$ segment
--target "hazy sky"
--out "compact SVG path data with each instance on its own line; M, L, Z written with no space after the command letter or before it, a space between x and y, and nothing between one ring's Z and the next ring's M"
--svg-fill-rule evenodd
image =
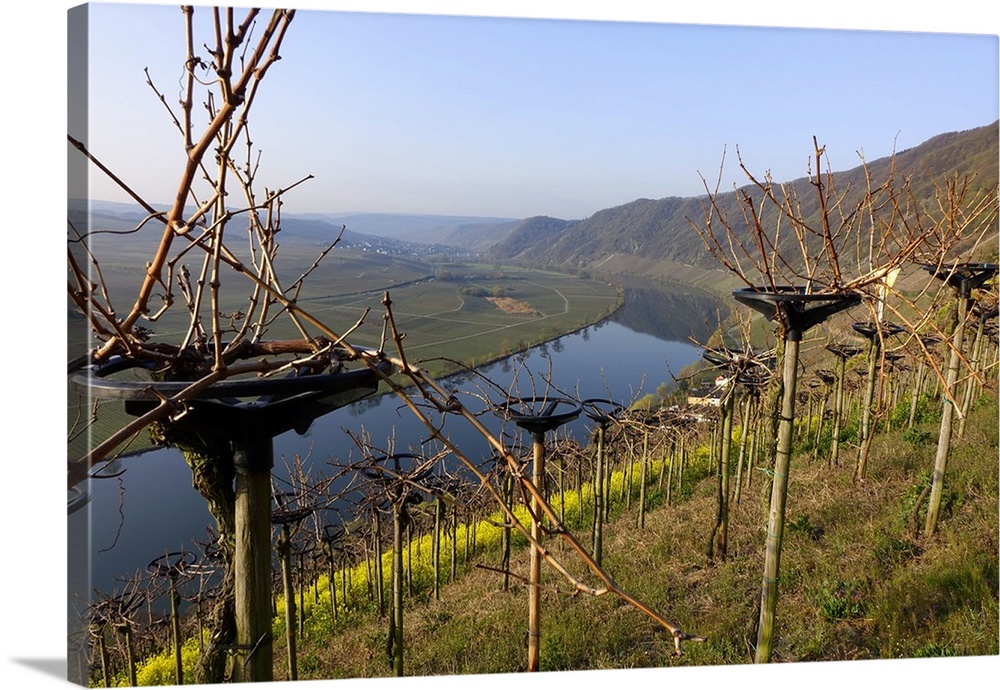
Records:
M869 161L916 145L937 134L990 124L998 118L998 36L909 31L775 28L618 20L509 18L304 10L297 12L281 51L282 59L268 73L251 116L254 143L263 151L259 181L270 188L285 187L309 173L316 178L287 197L286 212L362 211L577 218L642 197L692 196L704 193L702 176L714 185L725 153L724 190L747 180L736 166L736 148L753 171L769 170L779 182L806 175L815 134L836 171L859 165L861 151ZM95 154L155 204L171 199L183 160L180 139L145 80L144 67L173 104L179 93L184 51L182 14L175 5L91 4L89 144ZM94 176L93 198L122 198L102 176ZM208 40L209 12L199 11L200 41Z

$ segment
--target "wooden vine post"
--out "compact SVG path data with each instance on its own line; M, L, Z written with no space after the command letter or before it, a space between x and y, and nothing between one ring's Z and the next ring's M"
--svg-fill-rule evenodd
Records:
M175 684L179 685L183 684L184 677L182 661L182 642L179 610L180 600L178 585L181 577L185 575L185 569L193 564L194 558L192 554L182 551L167 553L153 560L147 566L147 570L153 577L165 577L168 581L168 599L170 607L170 620L172 635L174 659Z
M965 263L945 266L928 265L924 268L935 277L945 282L955 290L957 303L957 321L953 332L943 398L943 407L930 496L924 530L925 537L933 535L937 528L943 489L944 477L949 455L958 379L966 318L969 312L973 291L998 275L998 264L972 264Z
M736 465L736 473L734 480L733 504L739 506L742 490L744 464L746 460L749 439L750 417L752 407L753 393L747 390L743 394L740 419L740 436L738 446Z
M588 418L597 424L596 468L593 482L594 500L594 511L592 535L592 553L595 561L600 567L603 556L603 525L606 519L608 499L605 476L610 474L607 466L607 455L606 444L608 427L616 420L623 410L623 406L610 400L598 399L587 399L581 403L582 409Z
M440 573L441 559L441 543L445 506L440 494L435 494L434 503L434 514L431 557L433 573L433 593L435 601L440 600L441 588L441 577Z
M637 521L637 525L640 530L645 529L645 524L647 497L647 490L650 455L649 443L650 427L648 421L643 424L643 444L641 466L639 498L638 496L639 505Z
M735 407L737 373L743 368L741 353L721 349L708 349L703 354L703 358L716 366L726 370L729 375L720 386L722 397L720 404L721 417L716 427L720 437L717 446L717 515L707 545L706 556L709 561L713 561L717 552L722 561L726 561L728 534L730 490L730 463L732 430Z
M841 430L845 408L844 391L844 380L847 360L861 352L859 348L844 344L829 344L825 348L836 356L836 364L834 374L834 406L832 424L830 453L828 457L828 467L835 467L838 463Z
M234 463L236 470L235 536L236 542L234 561L236 634L236 647L249 653L238 656L239 662L235 665L234 676L243 682L273 681L273 650L271 642L271 495L270 474L273 463L273 452L270 440L264 446L253 439L244 438L234 446Z
M512 530L509 520L505 520L501 533L501 569L503 574L502 579L502 590L506 592L510 586L510 566ZM502 475L501 486L500 490L503 504L507 511L512 510L515 478L511 472L505 471ZM498 457L497 461L501 468L506 470L507 466L502 457Z
M384 590L385 584L383 567L381 514L378 500L372 500L371 551L372 555L371 566L373 593L379 617L385 616L385 594Z
M732 431L736 394L734 382L730 379L727 383L722 405L723 415L720 431L721 436L719 450L718 469L719 467L718 513L717 530L714 530L708 549L709 560L713 559L713 545L717 547L717 552L722 561L726 561L728 544L729 507L730 493L730 458Z
M970 371L973 375L966 382L959 422L958 435L959 439L964 436L965 424L974 399L979 392L979 384L977 377L981 374L980 365L985 347L985 341L986 325L989 319L997 319L999 302L995 301L989 305L978 304L970 305L970 314L977 324L976 334L970 347L971 356L969 364Z
M898 370L902 369L904 365L900 363L905 358L905 354L898 352L889 352L885 353L886 369L886 384L884 392L884 399L883 404L888 412L885 418L885 429L887 432L892 430L892 412L895 408L898 398L899 381Z
M736 376L736 380L744 388L744 402L741 414L741 435L737 460L737 473L733 501L735 505L739 505L743 487L749 487L752 474L750 468L756 457L756 439L759 434L760 426L757 422L759 418L758 413L760 406L760 390L768 385L775 363L774 358L770 356L747 367L741 367Z
M136 667L136 660L134 646L133 630L130 622L126 619L116 627L123 634L129 684L134 687L138 685Z
M855 322L852 326L854 330L868 340L868 367L859 433L859 448L855 476L855 481L864 481L867 473L867 463L871 441L877 404L875 392L880 363L885 355L883 351L883 341L886 336L906 332L903 326L891 323L873 322Z
M301 503L301 498L288 494L277 495L278 506L271 511L271 523L280 526L280 532L275 547L280 564L285 603L285 619L287 654L287 664L289 680L298 680L297 651L297 628L301 634L301 621L305 606L296 607L296 594L293 580L292 563L293 536L297 527L303 520L314 512L314 507L306 505L295 505ZM300 597L304 593L305 583L299 581Z
M324 525L322 539L324 553L327 558L329 585L329 599L332 623L336 626L338 619L338 613L336 573L338 554L341 550L340 541L347 532L342 526Z
M404 574L403 555L405 527L403 522L406 520L405 507L402 502L393 504L393 532L392 555L391 590L391 626L392 652L394 675L401 678L404 674L403 614L404 604Z
M827 409L826 406L830 393L830 387L834 382L833 374L826 370L818 370L816 373L816 378L810 381L810 385L815 389L820 387L819 396L819 409L817 415L817 421L815 433L813 439L812 460L818 459L821 442L825 428L825 421Z
M429 475L433 467L433 461L415 454L401 453L369 459L372 467L363 469L363 473L383 489L387 500L391 505L393 521L391 568L391 609L389 635L394 675L401 678L404 674L404 640L403 627L404 605L404 536L410 523L409 506L421 503L424 499L418 483Z
M123 638L126 672L130 685L136 686L136 661L131 617L147 597L145 593L139 591L136 581L132 581L125 592L111 598L93 602L90 606L89 622L90 626L90 633L98 643L98 651L101 662L103 687L112 687L112 672L107 644L108 632Z
M860 295L846 292L827 294L808 293L798 287L779 288L744 288L733 292L735 299L761 313L769 320L775 321L780 325L779 334L784 343L782 384L783 389L778 424L769 515L766 532L765 564L762 579L755 663L767 663L771 661L778 590L780 562L795 416L795 402L800 341L805 331L836 313L860 302Z
M541 556L539 547L533 544L530 552L529 575L529 594L528 653L527 670L531 672L538 671L540 666L541 608ZM544 480L544 465L545 459L544 432L532 431L533 455L532 483L541 491ZM532 516L531 535L536 542L541 540L542 536L541 516L538 496L532 497L531 512Z
M581 411L581 403L564 398L551 398L544 397L514 399L507 401L497 412L530 433L532 441L532 483L535 488L531 498L531 545L529 567L529 598L527 671L536 673L540 668L541 604L541 564L543 559L540 546L543 537L542 522L545 514L543 510L545 471L545 433L554 430L578 417ZM536 406L542 407L538 413L533 410Z
M92 614L89 620L89 632L97 642L99 656L102 673L102 686L108 688L112 687L111 682L111 676L110 659L107 647L106 634L107 621L105 617Z

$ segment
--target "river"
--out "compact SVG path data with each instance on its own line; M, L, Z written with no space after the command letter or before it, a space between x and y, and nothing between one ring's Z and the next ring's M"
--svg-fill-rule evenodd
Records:
M522 397L543 393L548 383L579 400L590 398L608 399L626 405L672 380L672 376L699 359L701 350L690 342L689 336L706 337L698 325L715 316L715 300L696 295L659 295L628 289L624 306L610 319L480 369L475 375L451 376L444 383L475 413L503 399L503 390ZM71 536L89 515L91 587L107 593L120 587L116 579L132 576L164 552L185 551L200 553L214 523L201 496L192 488L190 472L178 450L163 448L120 460L119 477L92 482L89 508L71 516ZM288 476L284 468L298 456L314 476L333 476L337 467L362 456L350 436L365 433L374 447L385 448L393 438L395 453L415 450L427 431L393 394L367 399L320 417L303 436L289 431L274 440L275 474L279 483ZM492 454L484 439L451 414L444 431L472 461L487 461ZM519 430L488 411L480 418L494 433L515 434ZM586 434L588 420L583 416L559 433ZM668 307L675 315L662 313Z

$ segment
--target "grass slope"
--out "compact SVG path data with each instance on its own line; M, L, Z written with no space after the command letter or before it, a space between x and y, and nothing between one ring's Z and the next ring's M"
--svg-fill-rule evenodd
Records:
M809 459L808 447L795 458L790 479L773 670L794 662L896 660L934 657L995 658L998 653L998 407L995 391L978 401L962 438L953 442L940 529L931 539L918 534L924 521L916 499L929 480L936 444L937 415L927 413L911 431L881 431L873 445L867 480L861 486L851 481L853 462L846 460L837 468ZM716 480L708 476L704 450L692 454L688 473L668 505L657 485L659 454L653 452L645 527L636 528L637 492L626 505L621 471L614 475L609 495L617 499L605 530L604 566L624 589L687 630L708 637L706 643L686 643L683 657L672 656L673 640L649 620L616 598L579 595L550 568L543 568L541 667L543 671L651 669L746 667L752 658L762 567L768 491L765 471L758 469L732 509L727 560L709 563L704 552L715 515ZM460 523L454 531L456 578L450 577L451 539L443 538L441 596L432 597L431 536L423 532L411 545L414 592L405 602L406 675L509 674L525 670L527 594L516 578L505 592L497 572L475 567L499 565L499 527L488 522ZM339 600L337 621L332 619L326 574L304 593L305 615L297 645L300 680L391 677L387 619L368 598L364 562L334 575ZM173 658L166 650L140 663L138 685L172 684ZM586 542L590 488L584 483L582 505L575 492L565 495L566 524ZM286 679L284 603L278 596L274 621L275 680ZM198 637L190 636L184 646L185 683L193 682ZM510 570L525 575L529 556L523 540L516 541ZM882 666L882 674L927 673L941 666ZM573 570L574 558L552 537L546 547ZM470 554L463 547L471 524L475 524L477 551ZM870 682L871 666L857 672ZM382 561L388 579L389 554Z
M948 471L946 516L933 539L916 535L913 508L933 464L937 422L930 418L913 431L880 433L872 451L869 477L861 486L852 482L852 462L831 469L802 455L795 460L790 480L774 662L791 662L994 655L998 653L998 559L997 402L993 397L982 400L970 421L964 438L955 442ZM627 513L618 505L617 518L605 530L605 565L621 586L691 632L709 637L706 643L685 645L683 657L671 657L672 639L640 614L612 597L569 596L570 587L548 568L544 580L554 588L543 595L541 664L543 670L615 669L746 664L751 662L762 568L766 509L765 472L758 472L731 515L728 560L709 564L704 552L715 514L715 480L707 477L687 487L684 500L648 513L644 530L636 529L635 503ZM475 674L520 672L525 666L526 592L516 584L502 592L496 572L470 569L444 588L439 602L424 594L406 602L406 675ZM387 621L361 606L332 625L320 602L299 648L300 679L391 676L387 652ZM524 550L513 559L513 572L527 573L527 554ZM284 676L282 644L276 644L276 679ZM476 560L496 566L497 556L487 551ZM554 538L553 552L572 561ZM651 503L662 502L662 495L652 494Z

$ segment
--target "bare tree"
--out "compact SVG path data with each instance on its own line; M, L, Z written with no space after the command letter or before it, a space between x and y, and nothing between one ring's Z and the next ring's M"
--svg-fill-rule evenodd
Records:
M886 308L915 320L927 320L915 299L907 299L892 287L896 272L916 262L940 264L958 242L974 246L996 226L996 189L974 194L968 180L951 180L938 187L937 208L926 209L913 192L909 178L900 174L892 157L884 177L877 180L862 156L863 189L839 189L833 172L824 168L825 150L814 137L814 154L807 179L814 198L802 198L794 184L775 184L768 173L759 178L739 162L750 184L730 195L720 194L718 182L713 190L705 183L708 194L702 219L691 222L711 255L748 287L734 292L734 297L776 323L785 374L771 378L765 404L773 433L766 446L775 457L755 661L763 663L771 661L781 547L790 460L799 346L804 331L858 302L863 302L878 325ZM891 294L907 307L893 307L888 299ZM928 280L922 293L932 288Z
M144 234L157 225L161 234L128 308L120 309L122 297L102 277L95 241L102 234L69 222L68 297L86 318L93 338L88 353L69 362L70 373L88 389L126 369L146 374L148 381L126 390L142 404L133 406L136 417L67 463L68 486L86 482L94 468L110 460L136 433L150 428L159 442L183 447L196 486L208 502L218 527L218 547L224 571L220 598L209 619L210 642L198 665L199 682L222 681L227 650L237 653L237 680L270 680L269 608L259 599L260 586L270 587L270 571L248 562L234 542L254 513L269 514L270 493L265 466L263 488L248 467L248 448L199 428L194 434L184 424L207 398L227 399L260 394L261 382L306 383L360 370L391 389L463 471L471 473L543 559L571 583L573 591L618 596L671 632L678 655L684 640L701 641L622 589L566 527L505 442L484 427L478 416L407 357L387 293L383 302L385 327L379 348L354 347L349 337L369 315L364 309L354 324L342 330L329 325L304 308L297 298L308 276L339 240L338 235L298 279L284 285L277 263L283 199L309 176L275 190L258 191L256 157L249 134L250 114L262 81L276 62L294 11L249 9L238 19L233 8L211 8L208 40L199 40L194 8L185 5L183 12L187 55L180 103L172 107L148 74L149 85L176 128L186 157L172 205L158 210L105 165L84 140L68 134L69 143L97 169L112 178L148 215L130 231ZM515 519L501 492L449 438L444 419L464 421L486 439L534 507L535 527L528 529ZM599 583L590 586L541 546L539 527L544 519L546 531L566 540ZM176 339L156 338L152 328L178 318L183 325ZM261 539L268 539L270 524L249 527ZM254 593L244 602L239 593L248 581ZM237 276L235 296L227 289L231 275ZM208 120L199 125L199 104ZM258 447L267 436L252 439Z

